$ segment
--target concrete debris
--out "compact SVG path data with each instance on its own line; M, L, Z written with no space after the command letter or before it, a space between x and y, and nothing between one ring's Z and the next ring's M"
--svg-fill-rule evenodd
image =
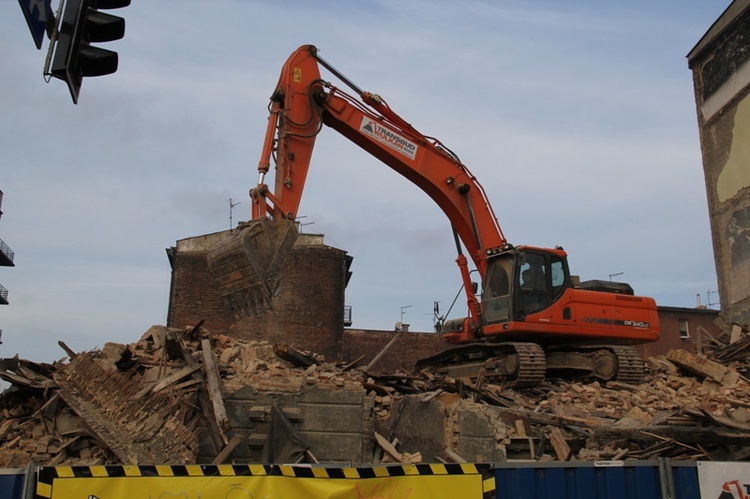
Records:
M726 341L712 337L696 354L681 350L648 359L646 382L637 385L615 382L549 380L531 389L516 390L482 380L456 379L424 373L375 374L367 372L368 358L339 364L291 345L242 340L204 330L200 324L186 330L153 326L133 345L107 343L101 350L77 353L64 346L67 357L50 365L14 358L0 360L0 378L11 386L0 395L0 467L21 467L30 462L47 465L149 464L170 463L324 462L375 463L638 460L666 457L681 460L750 460L750 383L744 375L750 367L750 340L745 329L732 327Z

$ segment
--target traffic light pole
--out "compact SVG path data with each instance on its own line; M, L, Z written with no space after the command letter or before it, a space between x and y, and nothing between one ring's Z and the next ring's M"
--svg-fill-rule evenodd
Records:
M49 70L51 64L53 51L56 44L60 21L65 1L61 0L58 6L57 12L54 18L54 28L46 31L50 40L44 67L44 75L48 83L52 76Z

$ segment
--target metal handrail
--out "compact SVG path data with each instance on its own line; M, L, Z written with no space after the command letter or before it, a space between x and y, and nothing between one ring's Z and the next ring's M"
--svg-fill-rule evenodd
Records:
M0 238L0 253L4 254L9 260L9 261L13 262L14 257L14 253Z

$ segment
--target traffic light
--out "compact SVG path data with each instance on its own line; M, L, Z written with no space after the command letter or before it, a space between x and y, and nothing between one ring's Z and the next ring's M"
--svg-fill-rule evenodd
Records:
M102 76L116 72L118 64L118 56L116 52L91 45L91 43L114 41L123 38L125 30L125 22L123 18L105 13L98 10L114 9L129 6L131 0L66 0L64 11L60 25L50 75L67 82L73 101L77 104L80 88L84 77Z

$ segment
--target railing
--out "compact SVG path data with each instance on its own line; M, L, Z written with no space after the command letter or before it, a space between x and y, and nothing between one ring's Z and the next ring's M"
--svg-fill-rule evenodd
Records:
M0 304L8 304L8 291L4 286L0 285Z
M14 253L1 239L0 242L0 253L1 253L6 256L11 263L13 262L14 257Z
M352 324L352 307L350 306L345 306L344 309L344 326L351 326Z

